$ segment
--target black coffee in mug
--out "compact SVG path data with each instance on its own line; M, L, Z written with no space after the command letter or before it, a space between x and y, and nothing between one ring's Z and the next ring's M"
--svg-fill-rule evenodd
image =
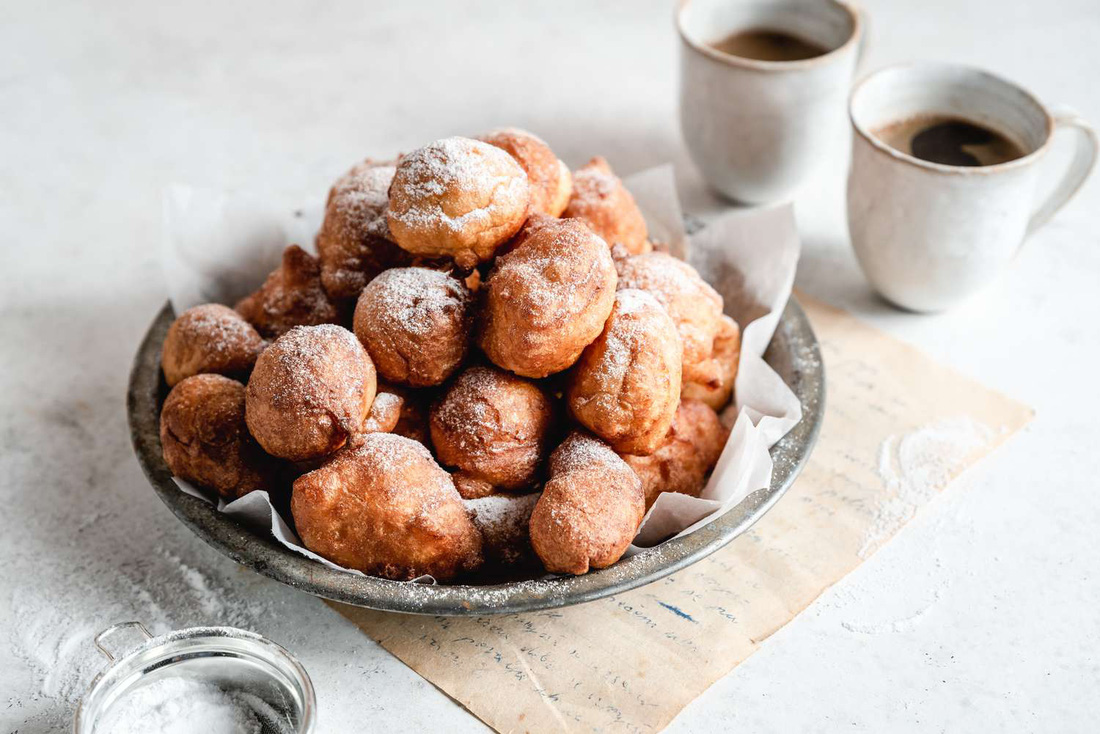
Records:
M708 44L713 48L723 53L748 59L767 61L795 61L809 59L826 54L830 50L818 44L779 30L758 28L735 32L718 41Z
M897 150L923 160L939 164L968 167L996 165L1023 157L1027 153L1021 146L1003 134L984 125L960 118L942 115L921 115L892 123L874 131L874 136Z

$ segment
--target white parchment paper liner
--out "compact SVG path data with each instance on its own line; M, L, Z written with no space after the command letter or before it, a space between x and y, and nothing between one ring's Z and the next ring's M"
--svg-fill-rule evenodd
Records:
M802 418L797 397L762 358L792 289L800 247L791 206L735 211L718 218L690 237L685 232L671 165L636 173L624 181L645 214L652 240L669 243L670 253L689 260L725 298L725 309L742 327L742 347L736 387L736 402L722 416L733 431L700 498L670 492L660 495L645 517L628 555L694 530L722 515L752 492L769 486L772 469L769 448ZM311 251L323 210L317 198L297 206L288 200L174 185L165 192L163 266L170 299L177 314L193 306L211 301L230 304L255 289L279 263L283 247L296 243ZM277 512L266 492L255 492L233 502L216 501L220 510L259 532L269 532L280 544L327 566L354 573L360 572L338 566L303 547L291 527ZM215 503L214 497L177 478L181 490Z

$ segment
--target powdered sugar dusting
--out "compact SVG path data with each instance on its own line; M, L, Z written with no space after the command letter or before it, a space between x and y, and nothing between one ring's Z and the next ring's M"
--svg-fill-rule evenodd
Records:
M173 331L178 331L181 339L201 345L202 351L224 357L229 357L242 354L250 350L256 350L262 343L260 336L252 326L234 310L219 304L205 304L186 310L173 324Z
M498 552L500 560L505 563L514 563L520 560L526 551L529 552L528 525L532 511L539 498L539 493L519 495L499 494L471 500L464 500L463 503L474 524L481 533L488 547Z
M992 429L967 417L958 417L937 422L899 437L891 435L880 444L877 471L884 484L891 492L891 496L877 508L874 521L866 533L859 555L865 558L882 542L891 536L924 504L952 478L969 455L988 444L993 435Z
M411 267L390 269L382 273L369 284L369 295L376 317L399 325L401 329L411 334L421 336L430 334L433 329L455 312L465 311L469 304L469 294L463 284L447 273L426 268Z
M330 205L337 214L337 220L341 234L348 236L357 236L365 227L376 226L376 222L384 222L382 215L388 203L388 191L393 179L396 169L393 165L376 164L369 161L357 165L334 184L331 194Z
M262 354L249 387L251 392L258 375L262 375L263 382L262 389L268 392L271 403L282 409L332 409L342 407L343 403L360 395L372 370L368 357L355 335L343 327L331 324L295 327ZM358 425L343 426L349 433L357 429ZM342 410L334 413L340 420L351 419L342 415ZM268 368L267 362L275 363Z
M507 211L525 206L528 193L527 174L506 152L489 144L462 137L450 137L432 143L410 154L401 160L392 185L397 188L398 196L394 197L392 191L390 216L409 227L441 229L459 233L471 227L493 226L496 210ZM450 201L446 207L440 198L460 192L467 195L458 197L464 208L456 209Z

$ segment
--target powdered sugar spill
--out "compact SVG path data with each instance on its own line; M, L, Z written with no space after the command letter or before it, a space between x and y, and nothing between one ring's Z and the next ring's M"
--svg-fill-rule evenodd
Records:
M877 470L880 478L893 495L877 508L874 521L866 533L859 555L866 558L881 542L893 535L934 493L944 487L969 455L987 444L993 436L992 429L967 417L958 417L937 422L899 437L891 435L880 444Z
M244 590L237 592L194 568L163 547L154 556L118 567L95 563L83 563L67 594L22 593L11 598L15 622L9 630L11 647L36 679L39 698L54 702L56 715L65 716L71 703L83 693L94 677L108 662L93 646L93 637L104 628L120 621L139 620L156 636L184 626L218 624L248 628L272 613L268 607Z

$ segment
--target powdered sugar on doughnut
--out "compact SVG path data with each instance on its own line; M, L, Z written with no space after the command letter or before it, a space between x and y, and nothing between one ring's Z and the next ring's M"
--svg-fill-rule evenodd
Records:
M405 157L401 162L401 176L394 181L403 202L411 202L409 206L391 210L390 216L409 227L441 228L453 232L461 232L472 226L494 226L497 210L506 211L525 206L528 196L527 176L507 153L491 145L463 137L451 137L434 142ZM459 193L456 199L440 200L443 196ZM511 166L500 166L500 159L506 159Z
M385 271L371 283L372 294L376 299L375 304L385 316L399 323L407 332L418 335L428 334L447 314L466 309L469 299L469 293L460 282L445 272L422 268L399 268Z
M379 228L384 230L384 219L382 215L388 203L388 191L393 179L396 168L392 165L377 164L367 161L357 165L334 184L330 198L331 204L338 216L337 223L341 233L347 236L356 236L365 227Z
M464 500L463 504L475 526L481 533L487 547L497 550L503 563L515 563L523 558L525 548L529 553L528 526L531 514L539 497L538 492L524 495L499 494L470 500Z
M345 328L330 323L307 327L295 327L281 338L265 353L264 358L275 360L279 368L271 372L271 380L267 386L272 392L271 400L274 405L285 408L297 406L327 405L333 395L342 400L349 396L361 394L366 379L372 370L369 360L357 338ZM343 426L351 431L357 426Z

